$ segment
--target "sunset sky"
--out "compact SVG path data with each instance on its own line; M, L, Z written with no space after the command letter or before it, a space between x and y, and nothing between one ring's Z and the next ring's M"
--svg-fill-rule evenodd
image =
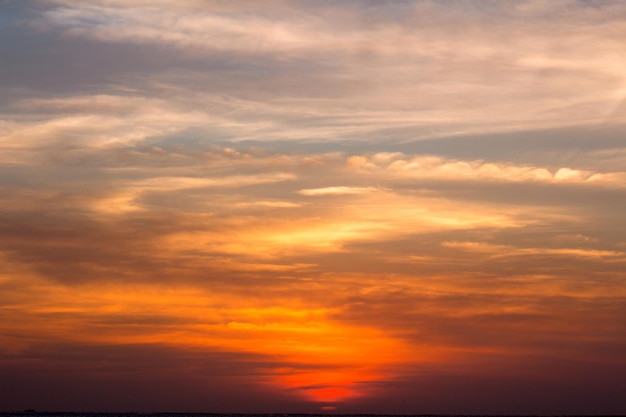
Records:
M321 0L215 1L207 0L0 0L0 410L159 412L581 414L626 414L626 2L617 0L483 1Z

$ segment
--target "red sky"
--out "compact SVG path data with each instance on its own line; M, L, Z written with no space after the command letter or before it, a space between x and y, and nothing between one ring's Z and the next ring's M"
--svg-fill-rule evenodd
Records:
M626 4L618 1L318 2L109 1L8 1L0 2L0 85L0 393L0 410L312 413L626 414L626 136Z

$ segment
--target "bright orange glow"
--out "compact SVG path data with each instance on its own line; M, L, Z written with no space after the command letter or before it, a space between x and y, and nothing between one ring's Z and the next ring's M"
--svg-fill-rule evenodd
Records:
M363 382L379 381L383 375L360 369L352 369L344 367L341 371L328 371L295 373L287 371L285 375L277 376L276 379L278 383L289 389L293 390L306 399L310 401L322 403L336 403L360 397L367 394Z
M65 318L43 328L40 337L49 337L74 343L123 344L157 344L172 345L182 349L213 349L217 348L275 356L288 363L303 364L304 368L288 368L278 369L268 375L266 382L308 401L327 403L335 403L366 395L366 383L390 377L388 366L412 361L430 361L433 357L416 358L408 345L373 328L344 325L329 318L334 310L326 308L311 308L304 305L288 306L288 299L281 302L285 307L254 307L252 298L245 300L238 296L215 295L186 287L165 289L149 286L115 286L105 289L88 286L72 290L40 283L31 291L29 304L20 304L18 294L13 305L27 320L15 324L14 331L35 331L52 314L63 314ZM161 318L178 317L181 322L175 326L99 326L95 328L90 324L92 319L138 316L157 313ZM16 345L14 340L3 337L5 346ZM36 307L30 304L36 300ZM87 306L85 299L91 300Z

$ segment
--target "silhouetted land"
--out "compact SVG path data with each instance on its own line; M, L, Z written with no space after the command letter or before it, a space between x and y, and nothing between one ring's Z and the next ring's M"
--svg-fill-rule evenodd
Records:
M122 413L86 412L41 412L29 409L29 410L14 412L0 412L0 417L22 417L26 416L33 417L128 417L135 417L139 416L144 417L326 417L330 415L338 417L602 417L606 417L606 415L593 415L589 414L571 415L541 415L519 414L408 414L404 415L398 414L354 414L334 413L330 412L326 413L311 414L297 413L231 413L177 413L173 412L155 413L128 412ZM618 415L613 415L610 417L621 417Z

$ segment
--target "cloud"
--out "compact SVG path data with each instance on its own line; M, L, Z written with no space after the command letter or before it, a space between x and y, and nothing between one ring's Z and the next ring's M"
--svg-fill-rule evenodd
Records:
M305 189L298 191L298 193L307 196L333 195L350 194L361 194L371 192L377 190L373 187L359 187L337 186L329 187L311 189Z
M143 195L153 193L169 193L186 190L213 187L238 187L291 180L295 178L292 174L277 174L246 176L236 176L216 178L176 177L155 177L127 183L119 186L115 194L107 196L91 204L92 209L100 213L113 214L146 209L139 202ZM269 203L269 206L280 207L285 207L284 204Z
M381 4L368 12L354 6L279 4L284 16L248 3L226 7L214 4L168 6L101 2L79 7L70 2L60 2L42 15L43 21L60 30L70 39L149 45L175 50L204 60L216 53L215 62L238 60L247 63L225 77L214 65L208 67L228 88L220 93L249 101L257 110L256 119L272 106L289 117L263 120L273 127L273 135L285 138L319 139L330 136L361 138L390 131L400 140L486 132L519 131L521 127L545 128L606 121L607 107L614 108L622 102L625 82L618 38L624 27L619 19L625 12L620 5L610 4L595 8L581 4L557 7L552 11L521 10L505 5L482 8L472 4L464 11L436 3L425 2L394 7ZM214 90L203 64L196 59L183 69L177 67L173 73L184 71L192 94L199 83ZM260 130L249 138L268 138ZM567 7L567 14L554 12ZM302 65L314 71L302 72Z
M528 182L598 186L613 188L622 188L626 182L626 173L622 171L612 172L597 172L561 167L552 171L547 168L527 165L517 166L513 164L484 162L480 160L459 160L430 156L418 156L410 157L397 153L392 155L383 154L384 158L380 158L377 154L370 156L355 155L348 158L346 162L348 168L364 173L375 171L397 178L438 180L443 181L514 182Z
M577 258L590 258L594 259L618 262L622 262L626 261L626 253L620 251L574 248L520 248L504 245L496 245L479 242L447 242L442 242L443 247L458 248L466 251L475 252L490 253L492 258L505 257L511 257L528 255L543 256L567 256Z

